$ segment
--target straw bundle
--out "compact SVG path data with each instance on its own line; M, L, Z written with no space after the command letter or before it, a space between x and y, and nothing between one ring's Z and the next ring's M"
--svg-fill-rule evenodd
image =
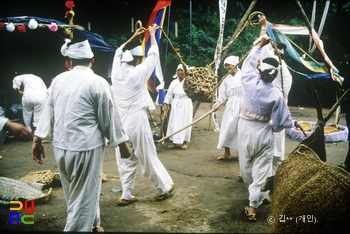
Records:
M349 200L350 192L350 174L344 170L327 164L321 161L317 154L311 148L301 143L281 164L277 169L274 180L273 189L273 199L271 215L276 219L270 226L270 232L277 233L281 233L285 232L292 233L298 233L302 232L309 233L317 233L321 232L330 233L334 231L350 232L350 204ZM292 219L281 222L283 215Z
M210 101L212 98L213 93L218 80L212 69L208 66L204 67L197 67L189 69L186 69L185 73L184 90L188 97L194 99L192 100L206 101Z
M40 183L46 185L50 185L54 182L58 182L60 179L59 175L57 172L53 172L50 170L44 170L42 171L30 172L29 174L21 178L20 181L25 182L31 182Z

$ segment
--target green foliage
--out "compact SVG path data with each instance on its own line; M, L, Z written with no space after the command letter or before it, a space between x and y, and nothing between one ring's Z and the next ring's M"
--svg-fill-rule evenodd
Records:
M334 13L338 13L336 12L342 11L349 12L350 10L350 2L343 3L337 2L334 3L330 5L332 5L332 12Z
M209 8L203 8L200 6L193 11L190 18L190 9L171 9L170 22L167 26L167 18L163 28L177 52L175 52L171 47L168 40L162 35L160 50L161 61L165 80L166 89L171 82L177 66L180 62L179 56L181 56L184 62L190 66L203 67L213 62L219 34L219 12L213 11ZM279 10L275 4L276 10L268 14L268 20L277 23L304 26L306 25L299 9L296 5L294 1L288 1L281 5ZM293 72L293 86L290 94L289 103L292 105L313 105L314 101L310 97L310 81L304 77ZM235 1L235 6L227 9L223 40L223 46L227 46L248 6L246 2ZM241 58L252 49L252 43L259 35L260 27L254 28L247 26L240 34L229 49L227 55L236 55ZM119 32L119 34L114 34L104 35L113 45L118 46L125 42L131 36L131 32ZM337 17L337 12L348 12L350 8L350 1L344 4L338 3L333 3L330 7L329 16ZM309 45L309 36L302 36L288 35L288 38L301 48L306 51ZM305 68L287 56L285 61L298 71L307 72ZM319 25L319 21L321 20L325 3L318 3L315 25ZM312 2L302 2L305 12L311 16L312 8ZM325 45L331 39L330 34L325 29L322 34L322 39ZM315 60L323 62L321 54L317 50L311 55ZM326 90L319 88L329 96L334 96L333 89ZM226 74L226 72L221 65L218 76ZM178 35L175 35L175 21L178 26ZM301 55L305 52L297 48L298 53ZM190 26L190 19L192 19L192 23ZM230 9L236 9L231 12Z
M190 16L189 10L178 9L173 11L170 22L177 22L178 26L178 37L175 36L175 23L169 25L169 34L168 36L176 49L178 49L177 53L181 55L183 60L186 64L191 66L202 67L210 64L214 61L214 57L218 39L220 26L219 23L219 15L217 12L213 12L208 8L204 10L200 6L199 9L192 13L192 27L188 27ZM259 33L258 29L247 27L232 45L228 52L240 56L242 56L251 49L252 43L257 37ZM226 46L230 40L241 18L226 18L225 23L223 42L223 46ZM167 77L175 71L177 65L180 61L174 64L172 58L170 62L167 58L167 68L171 69L170 74L165 76ZM176 53L170 50L167 56L171 53ZM166 43L166 38L162 40ZM190 30L192 31L190 35Z

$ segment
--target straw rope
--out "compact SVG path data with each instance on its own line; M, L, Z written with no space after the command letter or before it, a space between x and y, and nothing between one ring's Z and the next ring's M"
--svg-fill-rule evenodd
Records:
M291 43L302 52L314 62L319 66L323 68L326 72L327 71L329 70L323 66L310 55L300 47L288 37L280 31L274 27L272 26L271 26L273 29L282 35Z
M178 49L175 48L170 39L165 32L161 27L159 27L163 34L166 39L168 40L169 44L173 51L179 59L184 68L185 72L184 90L188 97L189 97L193 100L210 101L213 94L216 89L219 86L223 79L227 77L229 73L222 78L220 83L218 83L218 76L214 74L212 66L215 63L219 56L216 58L209 64L204 67L196 67L188 69L187 65L184 61ZM223 53L229 49L244 29L248 26L255 27L259 25L259 23L252 23L252 19L256 16L263 13L259 11L255 11L249 15L248 19L244 25L235 36L231 38L227 45L222 49L221 53ZM141 21L137 21L134 28L138 28L142 27ZM240 62L241 63L248 54L247 53Z

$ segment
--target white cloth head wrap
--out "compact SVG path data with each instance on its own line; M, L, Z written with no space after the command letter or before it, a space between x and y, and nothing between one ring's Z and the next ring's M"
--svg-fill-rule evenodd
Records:
M260 61L260 70L263 71L269 69L270 69L272 70L268 73L271 75L276 71L274 70L278 70L279 66L276 67L264 62ZM273 58L277 61L279 61L278 57L276 56L267 56Z
M231 56L227 57L224 61L224 65L227 64L229 64L235 66L237 65L239 61L239 57L237 56Z
M261 62L260 65L260 70L263 71L268 69L272 69L273 70L277 69L277 68L269 64Z
M131 50L127 50L123 53L121 61L124 62L129 62L134 60L133 56L143 56L142 48L143 47L139 45L139 46L136 47Z
M177 67L176 72L173 76L174 79L178 77L177 72L178 69L182 69L184 72L184 68L182 64L179 64Z
M88 40L87 40L73 44L68 46L67 44L72 41L70 39L66 39L65 42L65 43L61 48L61 54L66 57L67 56L73 59L90 59L95 56L94 55L92 51L89 43Z

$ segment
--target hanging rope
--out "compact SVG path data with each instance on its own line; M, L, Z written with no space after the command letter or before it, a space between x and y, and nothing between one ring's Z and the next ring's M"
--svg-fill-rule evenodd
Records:
M271 25L272 28L276 31L282 35L291 43L302 52L314 62L319 66L326 70L327 72L327 70L328 69L323 66L310 55L300 47L296 44L288 37L280 31Z
M216 61L215 58L213 62L205 67L200 67L189 69L178 51L173 45L171 41L167 35L160 26L160 29L168 41L170 46L176 55L179 59L184 68L185 72L185 78L184 89L187 95L193 99L198 100L209 100L212 96L215 90L219 87L221 83L232 71L232 70L227 73L218 83L217 81L217 77L214 73L211 67ZM252 23L252 19L256 16L262 14L262 12L256 11L249 15L248 20L235 36L233 36L226 46L222 49L221 53L223 53L229 49L240 34L247 26L256 27L260 24L258 23ZM164 144L164 140L198 122L208 115L215 111L212 109L206 114L187 126L165 137L163 130L161 133L162 138L157 142ZM255 45L239 60L236 66L240 65L244 61ZM163 129L163 125L168 114L167 112L163 112L161 116L161 129ZM280 65L282 64L281 58L278 52L276 43L270 42L275 51L279 58ZM280 66L281 80L282 78L282 91L284 96L283 78L282 71L282 66ZM142 27L141 21L137 21L135 27L138 28ZM186 81L192 81L187 83L185 87ZM221 106L224 102L220 104Z
M235 30L233 34L230 39L230 40L235 37L239 33L241 29L244 25L248 18L254 7L257 2L257 0L253 0L245 13L238 24L238 25ZM227 50L223 52L221 57L223 58L227 56L228 50Z
M177 49L174 47L169 38L166 34L163 29L161 29L164 34L165 38L169 41L169 44L179 59L185 70L185 76L184 89L187 95L194 100L206 101L210 101L215 90L219 86L218 81L217 75L215 75L212 67L220 56L213 60L210 64L203 67L196 67L192 69L187 69L187 65L186 65ZM256 16L264 13L257 11L250 14L247 21L244 25L235 36L231 38L227 45L222 49L221 54L230 49L233 43L247 26L255 27L259 25L259 23L253 23L252 19ZM241 58L240 62L244 61ZM227 74L225 77L229 76Z
M211 96L215 89L213 88L217 82L217 77L214 72L208 64L206 67L196 67L189 70L187 64L183 61L182 57L178 51L173 45L171 41L162 28L160 28L163 33L165 38L168 40L169 44L176 55L179 59L184 68L185 72L184 91L186 92L187 96L195 100L207 101L210 100Z
M212 67L216 61L219 56L215 59L208 65L204 67L196 67L189 69L187 65L183 60L181 54L180 56L179 50L175 48L170 39L165 32L160 26L159 28L162 32L164 36L168 41L170 46L176 55L179 59L184 68L185 72L184 90L188 97L194 100L206 101L210 101L215 90L219 86L218 79L217 75L215 75ZM233 36L226 46L222 49L221 54L230 49L233 43L238 37L245 28L249 26L253 27L257 27L260 23L253 23L252 20L254 17L263 13L259 11L255 11L249 15L248 19L244 25L235 36ZM135 25L136 29L142 27L141 21L137 21ZM240 63L245 59L248 53L241 59ZM229 75L229 72L225 77L221 79L221 83L223 79Z
M275 55L276 53L279 60L280 67L280 71L281 87L282 94L284 99L287 99L286 95L285 97L284 86L283 71L282 65L282 61L280 53L278 53L278 51L277 44L273 42L271 44L275 51Z
M222 48L221 54L225 52L227 50L229 50L233 43L238 37L244 29L248 26L255 27L259 26L259 23L252 23L252 19L256 16L259 15L263 15L263 13L259 11L255 11L249 15L248 19L244 25L235 36L231 38L231 39L223 49ZM215 63L217 59L216 59L208 66L212 66Z
M272 47L273 47L276 54L278 54L279 61L280 67L281 78L283 78L282 73L282 69L281 65L282 63L281 58L278 52L277 45L275 42L271 41ZM253 47L243 56L242 57L236 65L236 67L242 64L243 62L249 54L252 49L255 45L253 45ZM228 75L232 73L232 71L236 68L233 68L233 69L227 72L216 85L215 88L218 88L222 82ZM283 79L282 81L282 87L283 85ZM282 88L283 90L285 89L283 88Z

